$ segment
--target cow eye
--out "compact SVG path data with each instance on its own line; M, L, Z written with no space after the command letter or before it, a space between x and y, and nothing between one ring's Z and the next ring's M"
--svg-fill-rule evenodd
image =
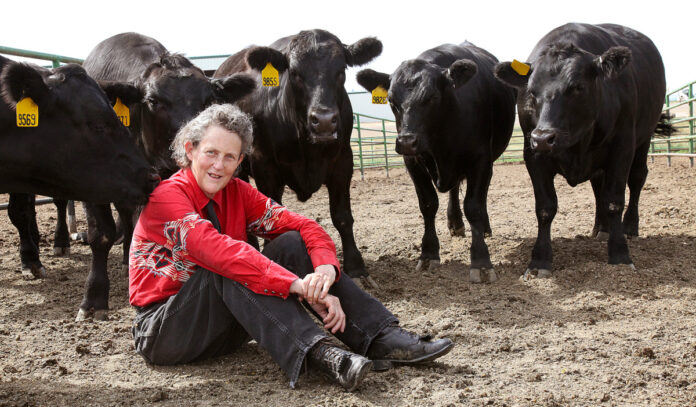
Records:
M157 100L155 98L149 97L145 99L146 104L151 108L149 109L155 109L158 105L159 104Z

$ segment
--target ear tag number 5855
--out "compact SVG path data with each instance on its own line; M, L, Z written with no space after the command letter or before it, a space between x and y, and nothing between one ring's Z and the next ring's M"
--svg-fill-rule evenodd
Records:
M266 66L262 71L262 85L266 87L275 87L279 86L279 74L277 70L273 66L269 61Z
M377 86L372 92L372 104L387 104L387 91L381 86Z
M30 97L24 97L16 104L17 127L38 127L39 119L39 111L38 106Z
M120 98L117 98L114 106L113 107L116 114L124 126L129 127L130 123L130 119L129 108L121 102Z

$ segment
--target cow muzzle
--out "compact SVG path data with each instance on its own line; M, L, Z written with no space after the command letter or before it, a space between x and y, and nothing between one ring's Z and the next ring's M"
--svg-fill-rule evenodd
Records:
M315 144L329 143L334 142L338 139L337 128L338 130L338 113L335 109L331 109L319 107L311 109L309 115L310 141Z
M396 142L395 149L398 154L407 155L415 155L419 153L419 145L417 136L412 134L401 134L397 136Z
M551 129L545 129L535 128L531 133L531 137L530 144L532 149L537 152L544 153L548 153L552 152L557 141L558 131Z

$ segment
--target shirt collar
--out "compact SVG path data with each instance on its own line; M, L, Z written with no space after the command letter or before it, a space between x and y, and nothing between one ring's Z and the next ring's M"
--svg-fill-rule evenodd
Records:
M189 167L182 170L183 175L191 186L193 191L194 206L199 213L203 213L204 208L210 200L200 188L190 167ZM221 190L216 193L216 195L211 199L217 204L218 208L222 208L222 201L223 193L232 182L236 179L232 178L228 184Z

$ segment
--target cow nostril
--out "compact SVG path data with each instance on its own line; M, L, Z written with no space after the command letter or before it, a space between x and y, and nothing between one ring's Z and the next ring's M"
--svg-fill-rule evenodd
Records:
M319 123L319 121L317 117L313 115L310 117L310 121L312 125L318 125Z
M547 142L548 145L553 145L556 137L555 135L552 135L548 137Z
M337 122L337 118L334 116L331 121L332 124L336 124Z

